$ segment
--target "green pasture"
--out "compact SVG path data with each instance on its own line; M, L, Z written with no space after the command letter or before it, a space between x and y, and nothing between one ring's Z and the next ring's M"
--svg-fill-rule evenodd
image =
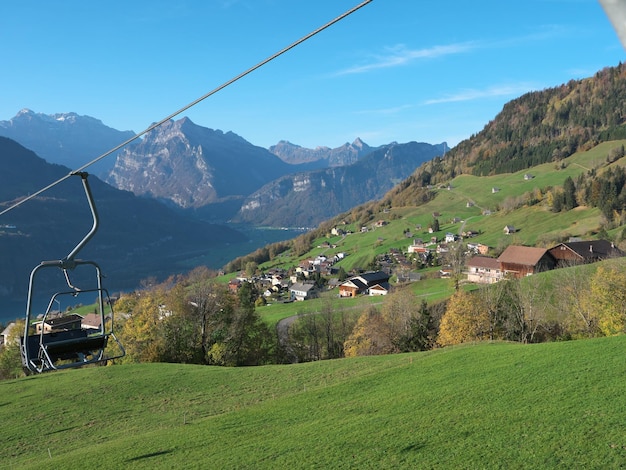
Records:
M247 368L223 368L176 364L139 364L69 370L0 383L0 456L3 468L19 469L36 468L248 468L261 469L347 468L362 469L399 468L528 468L620 468L626 461L626 399L621 378L626 374L626 336L528 345L504 343L484 343L428 352Z

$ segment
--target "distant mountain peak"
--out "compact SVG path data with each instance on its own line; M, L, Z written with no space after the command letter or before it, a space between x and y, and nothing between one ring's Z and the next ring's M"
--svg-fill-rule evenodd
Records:
M132 131L119 131L105 125L98 119L88 116L81 116L74 112L54 114L50 115L39 113L27 108L23 108L11 119L7 121L0 121L0 135L14 140L23 146L32 150L48 162L61 164L70 168L77 168L83 165L93 158L107 151L135 135ZM91 167L90 171L102 176L113 166L113 158L107 161L103 160Z
M318 146L313 149L305 148L285 140L281 140L275 145L269 148L269 151L276 155L287 163L294 164L298 164L320 162L320 167L333 167L349 165L354 163L367 154L375 150L375 148L371 148L358 137L352 144L347 142L341 146L333 149L326 146Z

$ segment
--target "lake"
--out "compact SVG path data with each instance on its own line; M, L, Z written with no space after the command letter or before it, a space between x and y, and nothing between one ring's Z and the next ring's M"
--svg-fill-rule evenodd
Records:
M233 259L253 252L257 249L272 243L292 239L305 232L308 229L255 227L242 225L229 225L233 228L245 234L248 239L246 242L239 243L207 249L206 253L188 258L182 257L175 263L167 262L156 271L158 280L163 280L169 275L186 273L198 266L206 266L212 269L220 269ZM28 285L29 278L23 280L24 289L22 298L9 298L0 296L0 323L5 325L14 320L25 317ZM150 277L155 271L151 268L146 272L140 269L121 283L117 283L113 275L104 280L104 286L111 295L121 292L130 291L138 287L141 280ZM54 292L37 292L33 302L33 310L45 310ZM106 260L94 260L99 263L106 275Z

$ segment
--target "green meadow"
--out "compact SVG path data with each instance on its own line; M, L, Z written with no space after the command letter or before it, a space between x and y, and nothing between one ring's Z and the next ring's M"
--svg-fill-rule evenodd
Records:
M0 460L3 468L272 468L456 468L618 468L626 464L626 400L622 379L626 374L626 336L576 341L527 345L504 343L485 343L418 353L345 359L292 365L245 368L223 368L175 364L137 364L69 370L0 383Z

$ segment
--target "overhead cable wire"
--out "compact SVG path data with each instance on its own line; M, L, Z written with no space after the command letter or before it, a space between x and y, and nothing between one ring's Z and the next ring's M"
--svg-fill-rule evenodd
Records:
M90 166L117 151L196 105L206 99L275 59L348 16L374 0L366 0L323 25L277 52L255 65L193 101L159 121L154 123L144 130L111 149L75 170L44 187L34 193L27 196L0 212L0 216L18 207L27 201L32 199L38 196L74 175L83 171Z

